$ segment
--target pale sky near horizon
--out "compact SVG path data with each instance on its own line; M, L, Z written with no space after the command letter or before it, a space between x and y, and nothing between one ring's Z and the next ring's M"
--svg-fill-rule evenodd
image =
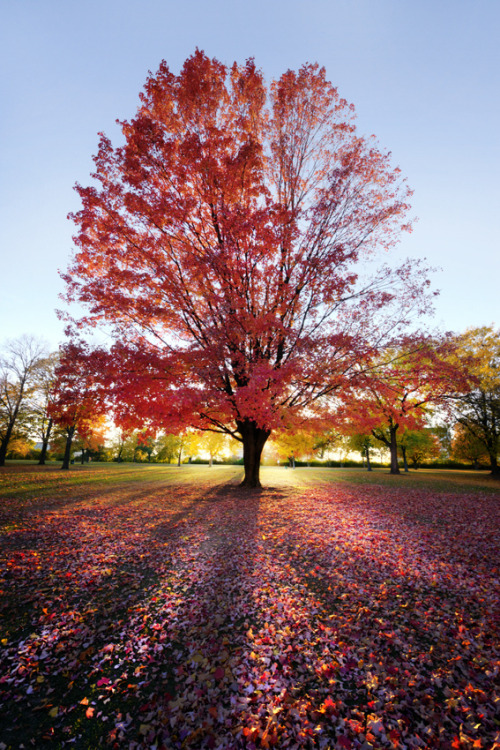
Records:
M57 297L64 290L57 269L65 269L71 256L73 226L65 216L80 207L73 184L89 184L100 130L117 142L120 134L114 120L133 118L149 70L155 71L163 58L176 73L196 47L228 64L253 58L269 80L306 62L319 62L341 95L356 106L360 134L375 134L382 148L390 150L413 190L413 213L419 219L412 234L403 238L395 256L426 257L430 265L443 268L432 279L440 292L434 324L445 330L461 331L470 326L500 324L500 258L497 223L500 216L500 0L311 0L307 3L294 0L210 0L157 0L0 0L0 341L27 333L45 338L52 349L63 339L63 326L53 311L63 304Z

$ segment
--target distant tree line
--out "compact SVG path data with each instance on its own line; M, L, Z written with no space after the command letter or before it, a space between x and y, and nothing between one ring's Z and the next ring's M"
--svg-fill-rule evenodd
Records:
M270 459L281 463L323 461L334 450L346 460L356 452L368 471L384 455L389 458L392 474L431 463L455 462L473 467L489 466L493 475L499 477L500 429L500 334L493 326L468 329L465 333L448 338L446 345L403 351L385 349L377 368L358 379L357 388L348 390L331 404L329 420L319 430L317 424L275 431L270 442ZM7 458L36 458L42 466L50 456L60 458L66 470L77 452L79 460L128 461L180 463L203 454L210 464L218 460L236 460L240 457L236 442L218 432L183 429L173 424L173 430L153 433L138 422L133 430L110 429L111 418L100 371L99 349L91 349L73 342L64 344L58 352L50 352L41 340L30 335L4 342L0 350L0 466L4 466Z

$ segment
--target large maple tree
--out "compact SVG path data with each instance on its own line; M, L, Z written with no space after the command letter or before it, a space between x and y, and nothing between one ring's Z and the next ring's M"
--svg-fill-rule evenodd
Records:
M107 390L118 422L129 427L148 424L172 431L182 425L229 433L243 443L246 486L259 486L260 455L271 431L316 418L329 408L324 399L357 373L364 356L386 336L395 336L411 311L426 305L426 271L415 262L367 274L375 249L389 249L408 226L409 190L387 154L381 151L373 137L363 138L355 131L353 107L342 99L317 65L307 64L295 72L289 70L268 86L252 60L230 68L196 50L176 76L163 61L156 74L149 74L135 119L122 123L124 142L117 148L102 134L91 187L77 186L83 208L72 217L77 226L75 256L66 275L69 299L88 306L87 324L110 324L116 340L108 355Z

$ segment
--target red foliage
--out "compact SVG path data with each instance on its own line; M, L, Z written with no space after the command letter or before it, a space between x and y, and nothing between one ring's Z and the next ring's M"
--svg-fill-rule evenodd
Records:
M344 403L338 414L339 419L347 424L347 429L353 433L371 433L391 450L391 473L398 473L396 433L404 429L417 430L424 426L427 412L431 405L444 407L452 395L467 387L466 376L462 368L452 361L453 346L446 337L439 338L416 335L404 340L398 348L388 347L374 359L372 367L366 367L356 380L356 391L352 388L343 392Z
M93 351L80 342L70 341L60 349L60 358L55 370L56 379L53 388L53 394L50 407L50 413L56 423L61 426L80 425L82 430L85 430L85 422L89 422L102 414L103 406L103 394L99 386L100 382L99 373L99 356L103 352Z
M68 468L69 457L73 436L77 432L87 446L92 445L94 437L101 436L103 426L102 419L106 408L101 376L107 357L103 351L98 349L93 350L78 341L70 341L61 347L59 361L55 371L55 379L51 401L48 411L55 424L64 430L66 439L66 450L63 468Z

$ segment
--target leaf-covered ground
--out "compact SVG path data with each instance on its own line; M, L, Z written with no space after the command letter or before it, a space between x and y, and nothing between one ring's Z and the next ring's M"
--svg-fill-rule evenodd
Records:
M265 491L243 492L236 486L241 471L236 467L144 469L113 467L85 472L3 470L0 474L0 525L2 531L0 621L0 748L224 748L500 748L500 702L495 693L499 674L499 492L490 488L413 482L374 473L367 483L334 482L339 473L278 469L264 469Z

